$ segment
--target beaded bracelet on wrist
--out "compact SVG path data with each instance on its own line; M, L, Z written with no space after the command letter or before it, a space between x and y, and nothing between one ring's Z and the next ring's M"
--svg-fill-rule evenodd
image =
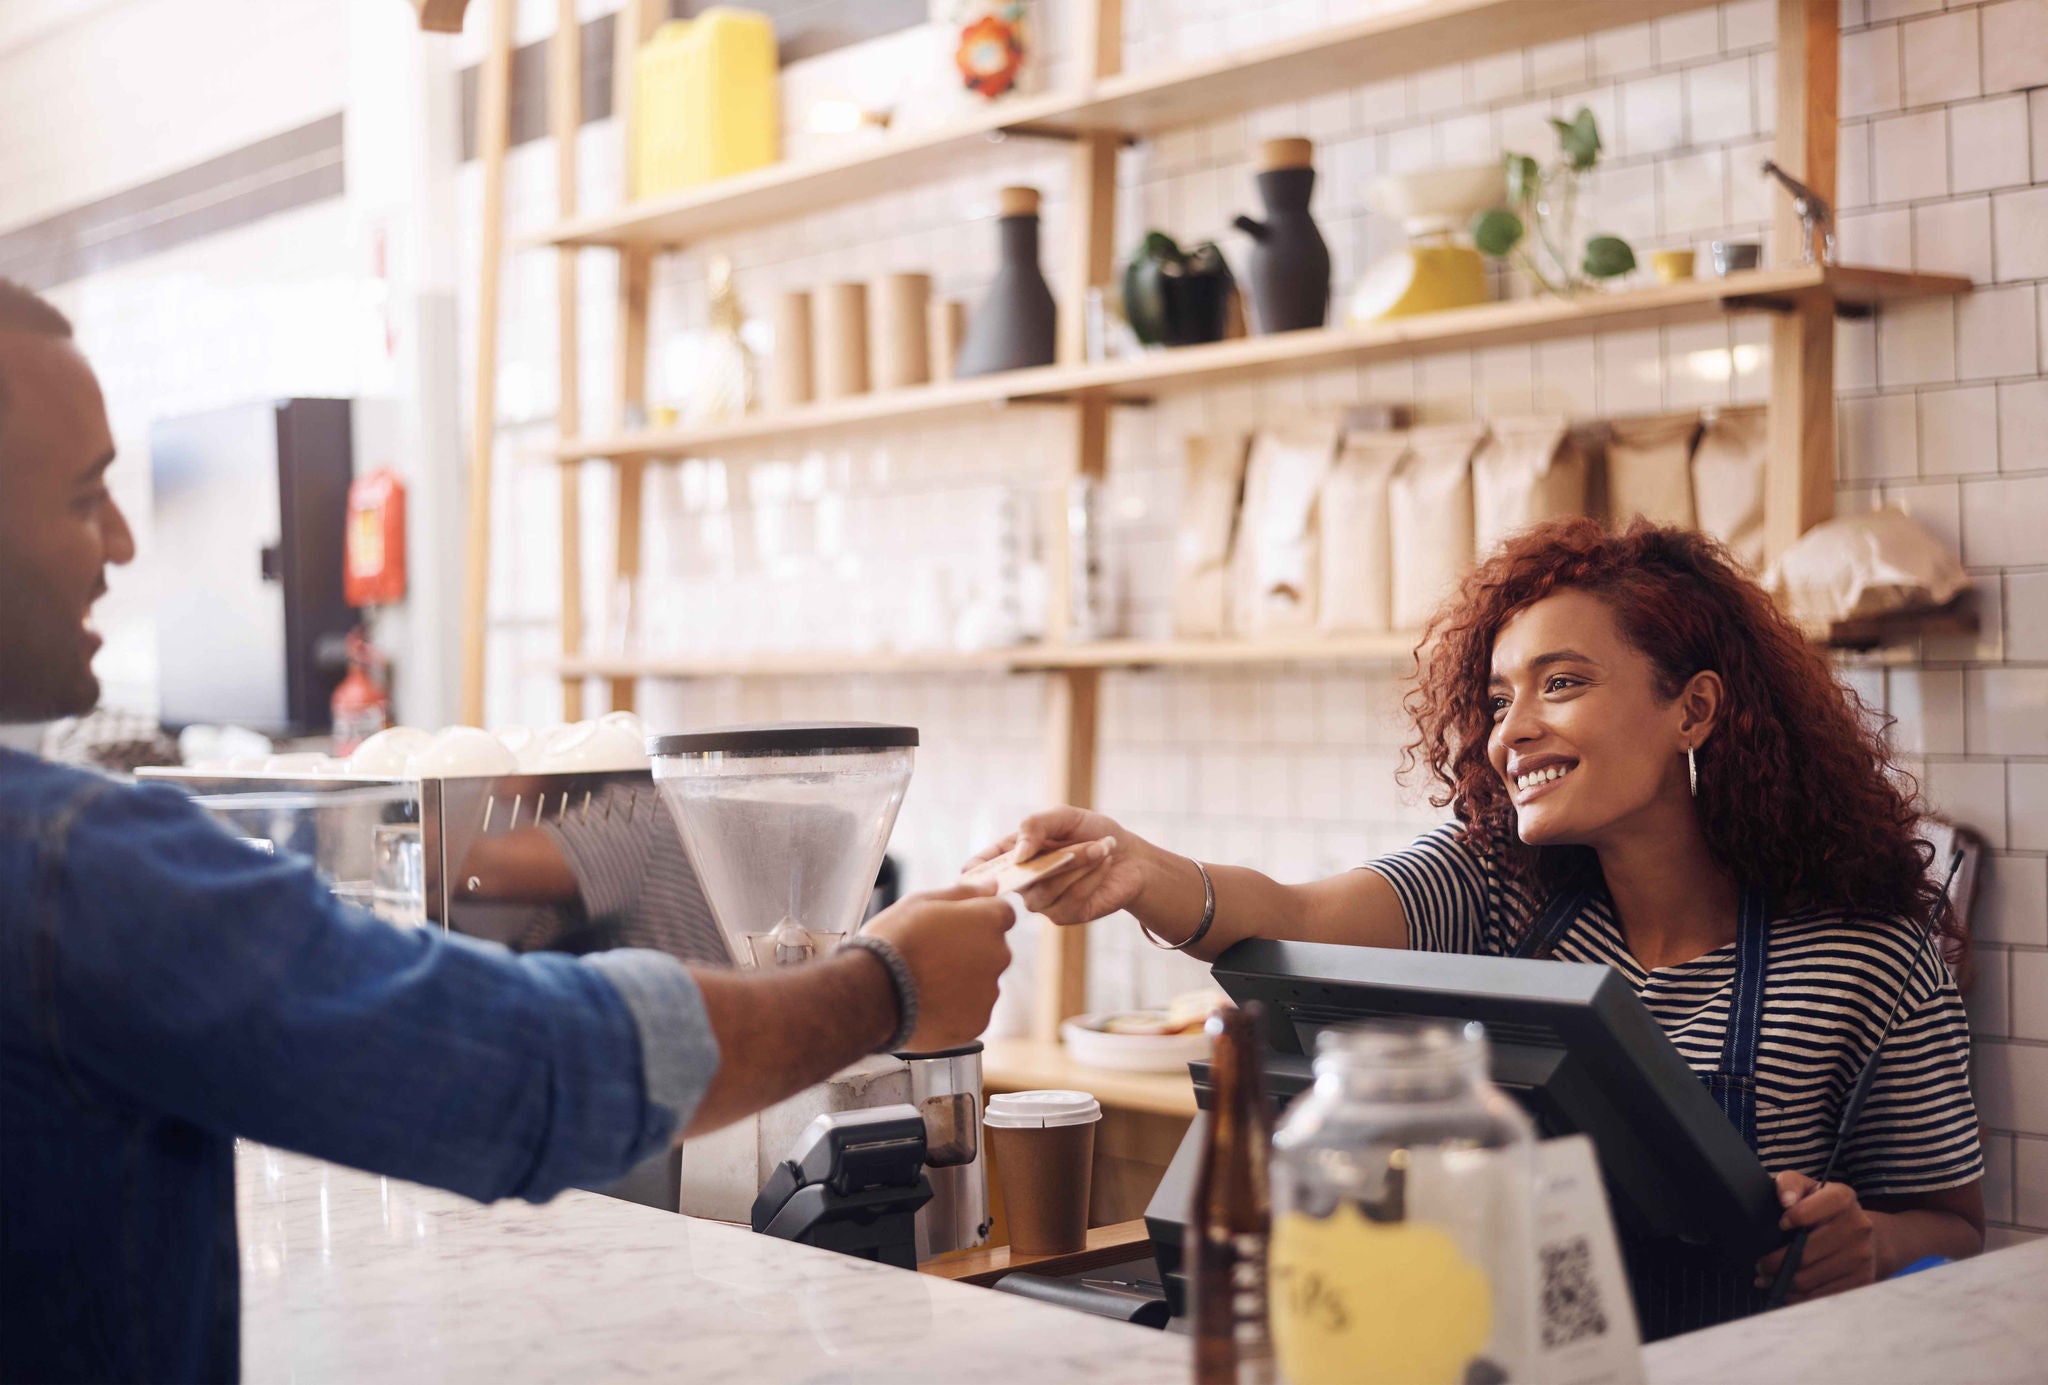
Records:
M914 978L907 963L897 948L886 939L862 933L847 939L843 946L867 951L881 962L888 974L897 1004L898 1018L896 1029L876 1051L880 1053L893 1053L903 1048L916 1029L918 1014L918 997Z

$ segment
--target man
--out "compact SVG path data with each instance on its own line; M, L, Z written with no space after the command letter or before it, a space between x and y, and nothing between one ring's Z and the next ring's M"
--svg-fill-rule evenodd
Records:
M907 900L868 925L866 944L786 974L697 971L654 951L528 956L438 932L398 930L334 902L306 863L248 850L166 786L135 788L0 749L0 1380L232 1379L238 1372L238 1296L231 1137L241 1135L476 1197L545 1200L566 1187L611 1181L672 1141L719 1127L798 1091L869 1051L954 1046L981 1032L1006 961L1010 905L969 887ZM94 707L92 606L106 588L105 568L132 560L135 542L105 483L115 453L97 382L59 312L27 291L0 279L0 722L47 720Z

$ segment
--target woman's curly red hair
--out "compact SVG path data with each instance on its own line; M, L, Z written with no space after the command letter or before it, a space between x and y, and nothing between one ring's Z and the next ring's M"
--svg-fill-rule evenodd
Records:
M1719 672L1727 690L1720 724L1698 752L1698 810L1713 857L1737 878L1766 890L1778 910L1845 909L1866 917L1898 916L1927 927L1939 893L1926 872L1933 850L1919 835L1915 785L1893 765L1886 743L1858 698L1836 681L1825 658L1714 540L1693 531L1636 522L1617 534L1588 518L1539 524L1512 537L1480 566L1433 616L1418 652L1418 677L1406 703L1417 737L1406 749L1405 769L1424 766L1437 787L1430 798L1501 855L1506 870L1547 889L1587 863L1586 847L1526 847L1517 836L1512 801L1488 759L1490 668L1494 638L1512 615L1558 590L1577 589L1597 595L1614 611L1626 640L1652 660L1662 693L1671 698L1700 670Z

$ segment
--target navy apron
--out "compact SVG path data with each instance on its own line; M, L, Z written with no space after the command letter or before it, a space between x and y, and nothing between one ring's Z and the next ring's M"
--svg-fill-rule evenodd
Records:
M1756 1288L1754 1266L1731 1267L1716 1251L1664 1239L1624 1234L1621 1239L1643 1341L1649 1342L1748 1316L1765 1309L1768 1290ZM1757 1152L1756 1071L1768 955L1768 905L1762 892L1746 887L1741 892L1735 978L1725 1041L1718 1068L1700 1078L1753 1152ZM1560 890L1535 919L1512 955L1523 958L1546 957L1603 888L1595 878Z

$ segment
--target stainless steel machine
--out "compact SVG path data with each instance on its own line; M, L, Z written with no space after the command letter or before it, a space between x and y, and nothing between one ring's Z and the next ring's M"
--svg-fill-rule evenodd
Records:
M646 770L441 778L389 778L143 769L141 778L177 784L234 834L268 850L289 850L311 858L341 896L398 923L432 925L488 940L513 942L529 927L537 904L512 897L494 885L508 850L517 850L518 834L570 818L615 823L621 831L646 830L643 815L660 813L660 803Z
M646 770L460 777L386 778L149 770L144 775L179 785L233 833L266 849L304 854L332 881L336 893L402 926L433 926L515 946L535 932L537 913L558 906L522 899L498 885L529 835L550 821L599 822L623 832L679 831L736 967L793 966L827 953L861 926L913 764L917 733L910 727L807 724L732 728L653 739L653 777ZM939 1053L870 1056L784 1103L656 1159L607 1192L670 1210L747 1224L757 1198L818 1118L910 1106L923 1124L925 1147L918 1163L931 1195L914 1216L918 1260L981 1244L989 1231L986 1171L980 1147L981 1048L973 1044Z

